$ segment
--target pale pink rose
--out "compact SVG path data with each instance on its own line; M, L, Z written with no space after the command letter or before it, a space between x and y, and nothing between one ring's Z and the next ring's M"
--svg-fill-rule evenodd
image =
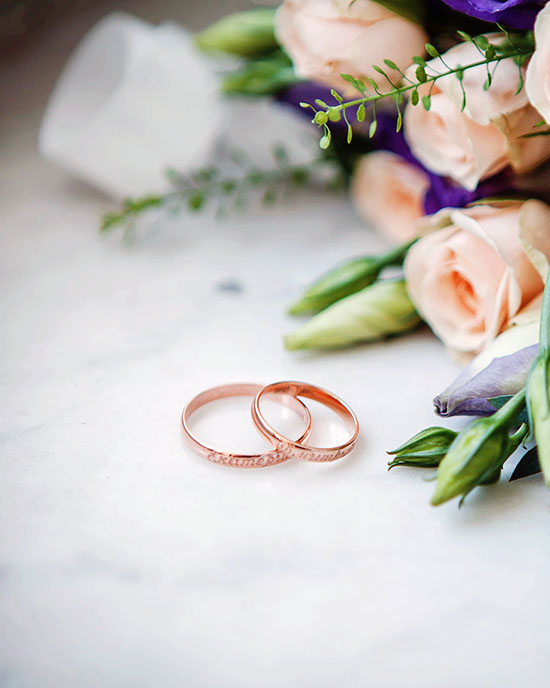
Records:
M516 95L519 75L517 66L512 59L501 60L495 71L491 87L487 90L482 89L487 76L484 65L464 71L463 85L466 95L466 108L461 112L463 96L459 80L452 74L437 81L432 89L431 108L427 112L421 104L414 106L410 103L406 106L404 125L406 139L416 157L428 168L439 174L450 177L469 190L475 189L480 181L511 165L516 172L521 173L535 168L550 156L550 137L523 138L524 134L531 133L540 116L528 101L525 89ZM461 43L444 54L445 63L451 67L479 60L479 53L472 43ZM445 69L437 57L427 64L426 72L430 75ZM429 84L418 89L421 96L427 94L431 88ZM497 35L488 35L489 40L497 41Z
M550 2L538 13L535 25L535 51L527 67L526 86L527 94L531 103L546 121L550 123Z
M512 203L498 207L489 205L477 206L467 209L444 209L426 219L424 229L439 229L420 239L411 249L405 262L405 272L409 293L418 311L434 331L448 347L458 352L478 352L513 321L514 316L543 290L544 282L541 274L547 267L550 254L550 208L540 201L530 200L523 203ZM539 266L532 260L535 254L540 261Z
M292 59L296 73L301 77L326 84L346 93L354 92L350 84L339 77L340 73L349 73L356 77L371 77L380 85L388 86L388 82L379 73L372 69L373 64L383 65L383 59L389 57L404 71L411 63L413 56L424 54L427 37L423 29L412 22L397 15L376 2L369 0L311 0L285 0L276 14L275 27L277 39ZM394 70L388 70L395 80L402 77Z
M423 200L430 183L428 175L416 166L411 164L395 153L384 151L375 151L362 157L355 170L351 187L353 203L359 215L368 222L372 222L380 230L391 239L398 242L405 242L417 236L417 222L424 214Z

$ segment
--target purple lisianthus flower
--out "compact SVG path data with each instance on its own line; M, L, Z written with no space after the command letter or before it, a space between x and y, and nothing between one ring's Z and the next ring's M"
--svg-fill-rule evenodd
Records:
M508 355L494 358L488 366L476 373L469 365L448 388L434 399L435 411L441 416L471 415L476 416L485 416L493 414L497 408L490 403L489 399L501 396L514 395L524 387L530 367L537 354L539 344L535 344Z
M443 0L449 7L481 20L494 23L500 23L511 28L532 29L537 14L545 4L545 0Z

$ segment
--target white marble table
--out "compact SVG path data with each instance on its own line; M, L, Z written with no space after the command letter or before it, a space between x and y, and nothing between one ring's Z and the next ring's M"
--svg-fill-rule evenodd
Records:
M538 477L478 490L459 512L455 502L435 510L427 505L432 488L425 473L403 468L388 475L385 451L434 420L430 400L457 372L438 342L425 332L393 342L329 355L289 354L281 346L281 333L292 326L283 309L306 281L339 259L380 246L341 200L311 195L266 211L252 211L217 224L210 215L180 218L161 226L156 234L130 246L97 233L97 216L109 206L107 200L36 157L34 150L39 112L23 108L4 131L2 154L0 258L1 369L1 575L0 684L3 688L253 688L416 687L535 687L548 685L550 633L548 591L550 498ZM263 381L304 378L332 389L355 407L363 429L356 453L332 465L289 464L248 472L208 464L184 447L179 426L180 408L191 395L210 385L237 380ZM218 422L218 437L243 435L243 448L263 445L246 424L234 425L247 404L235 404L201 422ZM226 282L238 283L240 290L222 289ZM18 76L31 73L27 62Z

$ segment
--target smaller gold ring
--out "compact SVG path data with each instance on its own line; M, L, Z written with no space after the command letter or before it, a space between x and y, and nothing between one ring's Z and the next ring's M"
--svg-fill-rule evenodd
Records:
M265 438L272 442L279 450L293 457L316 462L327 462L342 458L351 452L356 444L359 431L359 425L356 415L344 401L329 391L307 383L292 381L285 381L270 384L262 388L256 395L252 405L252 417L259 430ZM286 437L273 428L265 419L260 410L260 401L266 394L280 394L288 396L308 398L321 403L334 411L341 417L350 433L350 438L342 445L331 447L315 447L304 444L305 439L295 441Z

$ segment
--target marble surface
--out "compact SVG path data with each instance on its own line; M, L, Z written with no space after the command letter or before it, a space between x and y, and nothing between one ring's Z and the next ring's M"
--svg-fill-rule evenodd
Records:
M548 596L550 498L537 477L477 490L459 512L455 503L434 509L427 505L432 489L425 472L403 469L387 473L385 452L434 419L430 400L457 373L440 344L425 331L390 343L330 354L289 354L281 346L281 333L292 326L283 309L305 283L341 258L380 247L380 242L361 225L343 199L311 193L265 211L254 209L217 223L209 213L166 221L132 244L97 234L97 219L110 202L37 157L35 147L40 108L28 110L23 104L3 129L0 250L1 513L0 684L3 688L116 688L377 687L547 686L550 634ZM212 384L242 380L265 382L285 378L308 380L334 390L354 407L362 425L361 443L350 457L329 466L294 462L249 472L208 464L184 447L179 426L180 408L189 397ZM201 430L246 448L264 446L247 423L245 402L219 407L200 419ZM3 90L15 78L32 78L32 63L25 58L1 84Z

